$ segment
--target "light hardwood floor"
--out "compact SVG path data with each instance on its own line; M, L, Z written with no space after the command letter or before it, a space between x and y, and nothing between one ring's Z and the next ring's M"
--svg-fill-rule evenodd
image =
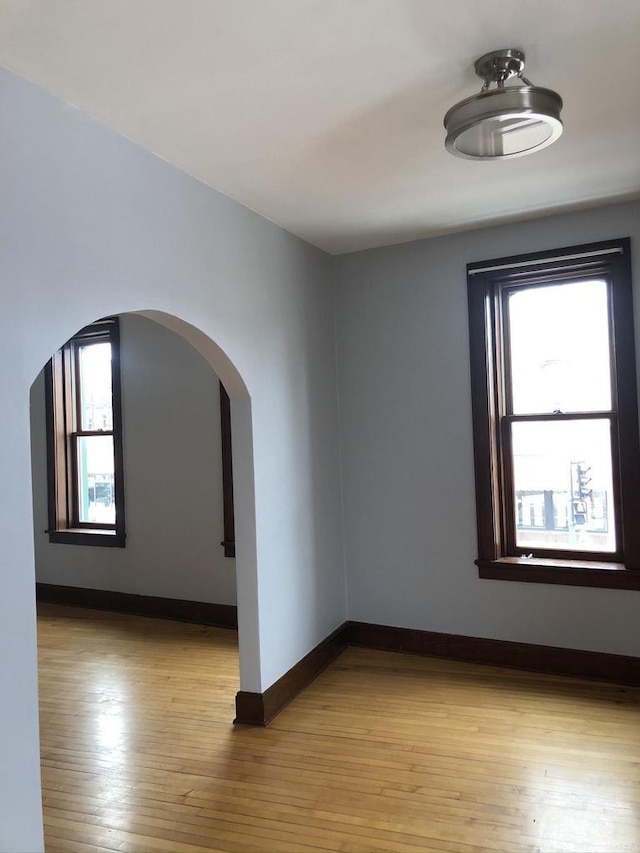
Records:
M228 630L42 605L39 620L41 734L45 836L48 853L105 850L127 853L194 853L198 851L354 851L504 851L508 853L523 851L640 851L640 690L454 662L350 648L265 730L231 726L238 683L236 636Z

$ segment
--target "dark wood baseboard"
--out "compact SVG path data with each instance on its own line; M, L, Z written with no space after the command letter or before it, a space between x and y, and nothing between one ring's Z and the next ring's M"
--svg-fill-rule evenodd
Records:
M349 645L471 662L567 676L593 679L640 687L640 658L629 656L435 632L358 622L345 622L320 643L263 693L241 691L236 694L236 723L264 727L326 668ZM232 606L37 583L36 598L41 602L89 608L229 628L237 628L237 608Z
M241 691L236 695L236 716L235 723L259 726L265 726L330 664L348 645L348 623L344 623L328 636L263 693L256 693Z
M201 624L210 626L237 629L237 610L235 606L158 597L42 583L36 583L36 598L38 602L80 607L150 617Z
M606 681L635 686L640 686L640 658L628 656L500 640L385 626L367 623L348 622L348 643L355 646L453 659L457 660L547 673Z
M471 662L546 673L608 681L636 686L640 686L640 658L589 651L464 636L356 622L346 622L293 667L264 693L239 692L236 697L236 723L265 726L349 645Z

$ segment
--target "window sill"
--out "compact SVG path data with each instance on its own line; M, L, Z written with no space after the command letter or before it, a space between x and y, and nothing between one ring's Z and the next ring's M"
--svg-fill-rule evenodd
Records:
M481 578L498 580L604 588L635 590L640 590L640 570L627 569L620 563L508 557L492 560L475 560Z
M98 529L94 530L82 528L84 529L77 529L53 530L48 531L49 543L105 547L110 547L125 548L125 534L122 532Z

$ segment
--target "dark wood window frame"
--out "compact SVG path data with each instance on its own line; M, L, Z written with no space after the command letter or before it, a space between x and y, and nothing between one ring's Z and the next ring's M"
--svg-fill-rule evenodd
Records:
M220 545L224 548L225 557L235 558L235 531L233 485L232 450L230 399L221 381L219 384L221 428L222 466L223 512L224 538Z
M478 542L478 564L480 578L609 588L640 589L640 443L639 437L630 248L629 238L468 264L467 269ZM576 552L561 554L548 552L532 559L518 554L509 532L513 516L509 467L506 463L505 431L505 378L501 300L503 291L514 286L572 280L603 278L609 285L610 322L613 370L614 415L610 418L617 427L613 434L615 503L619 522L618 553L599 559L593 553L581 560Z
M110 547L125 547L124 482L122 428L119 332L118 319L114 317L101 320L84 328L70 339L53 357L45 369L45 389L48 475L49 541L53 543ZM114 444L114 480L116 520L114 525L80 522L78 517L75 456L75 445L79 435L112 435ZM79 417L78 356L80 345L102 341L111 343L112 369L112 402L113 430L84 431L78 428Z

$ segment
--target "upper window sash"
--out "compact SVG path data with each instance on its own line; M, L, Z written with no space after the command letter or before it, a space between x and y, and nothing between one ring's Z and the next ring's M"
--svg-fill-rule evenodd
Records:
M613 351L614 335L612 305L612 285L608 277L590 274L579 277L571 276L561 281L531 282L527 280L519 283L503 282L495 284L496 336L501 355L499 364L502 392L497 401L501 415L515 417L533 415L608 413L617 411L617 400ZM590 404L584 387L582 399L588 405L582 406L567 398L568 388L561 389L562 379L561 373L557 378L557 392L564 391L563 399L554 406L525 406L522 401L523 392L514 392L514 384L531 392L518 369L523 367L523 346L514 348L514 343L523 332L522 321L518 321L512 303L514 297L554 288L567 288L591 283L601 285L600 294L593 288L591 295L587 292L584 296L591 296L592 304L604 295L605 299L602 307L606 313L606 321L590 329L597 336L600 332L601 357L608 367L606 379L607 396L598 401L601 405ZM574 347L570 355L565 348L564 359L557 360L557 369L575 369L582 343L571 329L568 338L574 337ZM514 402L518 397L521 401L518 407ZM531 318L531 323L535 323L535 313ZM560 353L550 351L554 356ZM538 330L533 326L534 334Z

